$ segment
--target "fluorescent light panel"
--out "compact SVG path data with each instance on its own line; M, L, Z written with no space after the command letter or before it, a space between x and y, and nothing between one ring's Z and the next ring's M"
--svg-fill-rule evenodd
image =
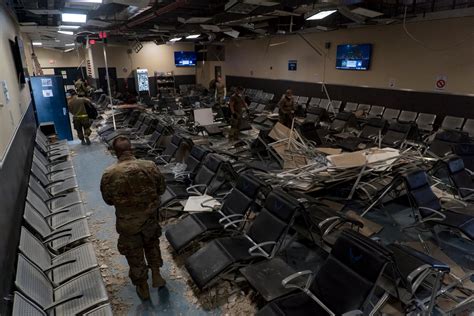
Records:
M66 43L65 45L66 47L75 46L75 43Z
M81 27L77 25L76 25L60 25L59 28L62 29L77 29Z
M75 34L71 31L60 31L62 30L58 31L58 33L66 35L71 35Z
M62 13L62 21L64 22L81 23L85 23L87 20L87 15L83 14L66 13Z
M168 41L173 42L179 41L183 38L181 37L175 37L177 38L173 38Z
M189 35L185 38L188 39L195 39L199 37L200 37L201 34L191 34L193 35Z
M321 11L307 18L306 20L319 20L323 19L332 14L338 11L336 10L324 10L326 11Z
M43 45L42 42L32 42L32 45L35 46L42 46Z

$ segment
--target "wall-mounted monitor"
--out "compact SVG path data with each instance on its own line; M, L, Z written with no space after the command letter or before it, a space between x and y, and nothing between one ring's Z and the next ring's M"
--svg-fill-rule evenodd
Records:
M192 67L196 66L196 64L197 56L195 52L191 51L175 51L174 54L176 67Z
M12 55L15 66L18 84L24 84L26 83L25 76L25 71L26 65L24 56L23 45L22 40L15 36L15 40L9 40Z
M337 46L336 61L336 68L344 70L368 70L370 66L371 57L372 49L372 44L344 44Z

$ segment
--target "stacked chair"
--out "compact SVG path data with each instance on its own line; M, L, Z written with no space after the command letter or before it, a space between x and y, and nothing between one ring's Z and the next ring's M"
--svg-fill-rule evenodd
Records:
M34 154L23 218L25 223L21 228L14 297L12 314L16 316L29 315L112 315L107 293L98 265L93 246L87 239L90 235L88 224L86 218L87 214L79 194L73 166L69 156L67 142L52 143L38 128ZM57 158L57 153L61 153L61 159Z

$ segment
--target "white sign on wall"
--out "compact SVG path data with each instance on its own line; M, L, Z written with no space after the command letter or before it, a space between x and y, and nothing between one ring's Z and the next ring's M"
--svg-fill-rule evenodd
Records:
M447 76L445 75L439 75L436 77L435 88L437 90L445 90L445 89L447 85Z

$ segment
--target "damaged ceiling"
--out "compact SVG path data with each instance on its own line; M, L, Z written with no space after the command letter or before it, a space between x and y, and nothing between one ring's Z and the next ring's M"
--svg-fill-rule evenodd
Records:
M65 49L75 41L84 43L87 35L91 38L98 37L98 32L107 31L109 41L154 41L158 44L165 43L174 38L206 44L238 38L251 38L305 31L325 31L369 25L401 23L406 12L407 20L456 17L474 15L474 0L339 0L322 0L318 1L298 0L269 1L259 0L212 0L208 1L186 0L137 0L133 1L121 0L10 0L6 2L17 16L23 31L29 34L33 42L37 42L46 47ZM87 21L83 23L64 23L61 18L61 13L87 14ZM322 20L305 20L319 11L338 10ZM187 39L188 35L199 35L199 37ZM70 26L80 26L76 30Z

